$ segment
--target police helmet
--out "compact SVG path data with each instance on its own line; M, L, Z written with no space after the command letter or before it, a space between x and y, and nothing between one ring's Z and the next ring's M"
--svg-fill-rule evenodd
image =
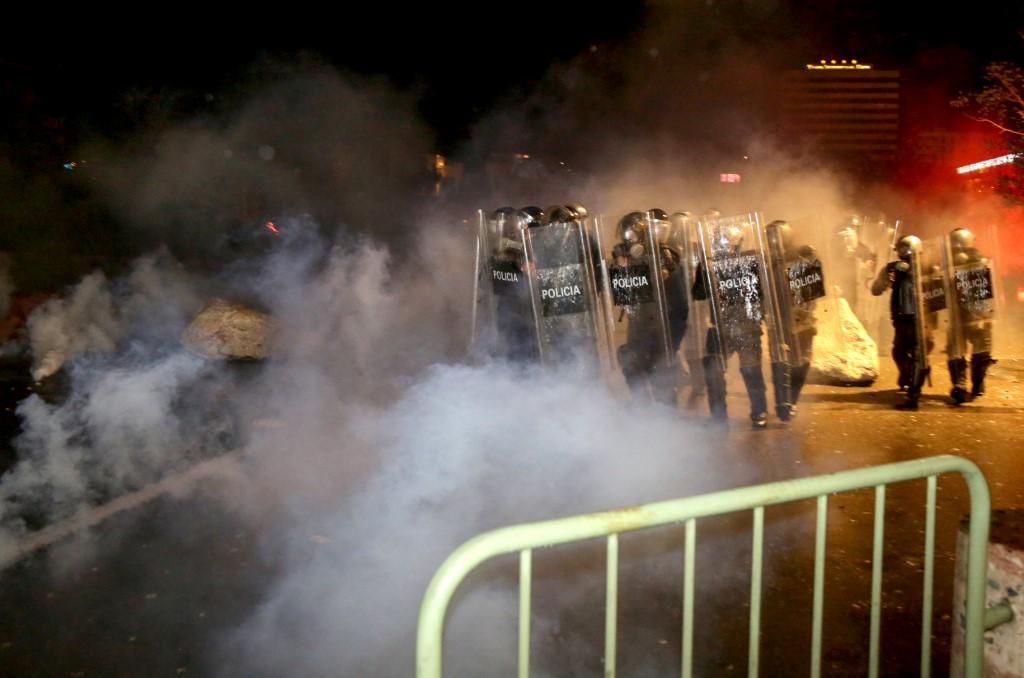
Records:
M578 203L568 203L563 206L575 215L576 220L584 220L589 214L588 210L582 205Z
M528 206L523 208L518 212L521 220L526 227L535 227L543 224L544 215L544 211L540 208L536 206Z
M508 206L504 206L493 211L490 216L491 219L496 220L513 216L518 212L515 208Z
M717 236L713 241L714 248L719 251L730 252L735 252L740 248L744 236L743 229L739 226L730 222L718 232Z
M620 241L632 244L641 242L645 230L646 222L644 214L638 211L634 211L627 214L619 220L617 230L617 237Z
M972 248L975 242L975 235L971 231L964 227L958 227L951 231L950 236L951 245L954 249L961 250Z
M900 259L905 260L909 260L912 253L921 251L922 242L919 237L912 235L908 235L901 238L896 245L896 250Z
M565 205L554 205L545 210L547 224L569 223L577 220L576 213Z

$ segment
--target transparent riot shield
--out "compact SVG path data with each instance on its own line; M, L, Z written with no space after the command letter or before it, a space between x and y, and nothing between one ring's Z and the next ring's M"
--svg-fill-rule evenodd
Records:
M679 376L679 358L680 350L690 324L689 311L691 305L692 281L690 268L687 264L686 235L683 225L679 223L678 215L671 217L662 210L650 210L647 214L648 221L655 235L656 253L661 273L661 282L666 322L666 337L668 341L668 359L672 366L672 374Z
M597 217L592 220L592 232L604 260L608 295L602 295L607 305L604 316L611 362L619 370L633 394L643 394L674 406L678 376L675 354L684 328L678 328L680 312L682 324L686 323L685 295L685 284L679 269L679 256L671 241L671 223L655 214L636 211L619 218Z
M992 359L992 339L997 295L994 286L994 268L992 260L976 247L973 233L964 229L957 229L948 235L925 242L930 251L939 250L939 265L933 267L933 277L941 277L944 294L939 330L945 338L948 368L953 387L950 394L957 405L984 393L984 378ZM968 375L971 383L968 391Z
M598 278L602 267L601 256L596 242L590 238L582 221L567 221L529 228L521 230L536 333L536 343L540 359L546 365L568 366L586 374L597 375L606 367L607 351L602 319L602 304L598 290L607 288Z
M704 217L699 221L698 228L701 244L700 273L694 289L695 297L706 299L712 326L705 348L706 355L717 355L724 372L724 359L729 352L751 348L755 337L759 352L762 324L767 324L773 355L781 352L778 342L777 316L767 277L768 266L761 215L754 213L730 217ZM705 288L698 292L698 286Z
M946 277L947 295L947 338L949 359L961 359L973 354L990 353L992 349L992 334L996 311L995 267L992 258L973 246L960 243L955 236L948 235L943 238L943 272Z
M939 325L941 320L940 315L946 308L947 303L945 279L942 273L943 246L941 238L921 242L921 246L911 252L910 263L912 273L916 330L915 375L911 378L915 383L921 380L921 375L927 376L930 386L930 340L933 332Z
M814 337L816 333L814 307L817 300L825 296L826 288L822 262L817 250L809 242L809 233L786 222L774 221L766 226L768 292L777 318L767 326L775 335L770 344L772 351L772 372L778 412L784 419L789 417L806 380L811 362Z
M830 273L830 291L846 299L852 311L865 326L873 329L879 319L885 319L884 311L869 292L869 287L876 273L879 262L875 248L873 228L861 217L854 217L828 230L829 234L824 244L825 261Z
M671 215L672 240L674 248L678 251L680 263L679 269L687 305L687 320L682 341L680 354L689 374L691 390L688 406L694 405L697 398L703 395L705 387L705 379L702 362L706 352L706 335L711 327L710 310L706 299L697 299L694 295L695 284L699 272L703 276L700 266L702 256L699 220L684 211Z
M894 338L888 300L885 295L868 295L869 300L866 305L865 317L860 319L864 326L875 340L880 355L889 355ZM890 263L897 261L896 244L905 234L905 228L898 218L895 222L877 222L869 244L874 253L875 258L874 277Z
M698 225L701 247L701 260L693 291L695 300L705 299L708 305L712 328L707 331L703 364L709 409L712 419L726 419L726 392L725 375L728 356L738 354L739 366L750 402L751 420L756 428L766 425L767 409L766 389L762 368L762 330L766 325L772 356L777 355L777 317L767 277L768 266L761 215L754 213L732 217L722 217L715 214L702 217Z
M525 249L521 233L523 225L517 211L506 208L490 214L479 211L474 289L474 305L472 317L471 353L477 360L494 359L513 361L529 361L537 358L535 322L526 267Z

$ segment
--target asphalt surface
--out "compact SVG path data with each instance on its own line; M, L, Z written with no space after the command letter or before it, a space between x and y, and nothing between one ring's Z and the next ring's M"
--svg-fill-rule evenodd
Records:
M221 666L220 642L259 606L280 565L267 545L272 531L224 513L218 504L199 495L165 496L114 516L71 542L75 553L88 553L70 561L52 557L70 545L61 542L0 572L0 676L153 676L214 675ZM892 407L900 399L891 362L883 359L882 377L870 387L807 386L797 419L787 425L772 419L767 431L750 430L739 374L729 376L731 428L715 433L715 453L737 468L735 485L798 477L939 454L960 454L979 464L990 482L994 508L1024 506L1024 360L1004 357L991 370L987 396L960 408L948 404L948 377L939 368L918 412L895 411ZM681 530L623 539L619 663L620 675L673 674L679 661L679 599ZM806 675L809 667L814 501L766 510L765 592L762 611L761 676ZM874 495L870 490L830 498L826 577L824 673L832 676L866 675ZM746 673L750 515L701 522L698 545L696 656L698 675L738 675ZM887 495L882 630L882 675L898 676L918 673L925 486L920 482L891 487ZM536 661L555 675L599 675L603 574L599 566L591 572L596 602L553 613L560 622L534 641ZM934 624L934 676L948 673L956 526L967 509L966 487L950 476L939 481ZM563 584L556 553L537 562L537 608ZM579 635L593 638L593 659L578 660ZM629 555L653 551L662 555L649 563ZM684 417L702 420L702 412L681 410Z

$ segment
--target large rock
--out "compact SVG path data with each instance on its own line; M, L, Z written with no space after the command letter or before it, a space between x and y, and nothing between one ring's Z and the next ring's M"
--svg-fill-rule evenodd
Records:
M207 357L221 359L262 359L268 357L275 325L272 319L266 314L247 307L220 299L214 299L201 310L182 334L181 342L189 350Z
M879 361L877 345L850 307L846 299L838 296L830 296L818 301L815 312L818 331L814 344L810 380L816 383L865 385L873 383L879 376Z

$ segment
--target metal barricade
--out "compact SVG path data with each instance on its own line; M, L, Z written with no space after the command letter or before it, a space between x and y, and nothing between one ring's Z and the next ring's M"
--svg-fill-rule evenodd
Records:
M930 676L932 599L934 568L936 491L938 475L959 472L969 489L971 503L966 591L965 677L980 678L986 617L985 598L990 501L987 483L978 466L963 458L945 455L735 489L604 512L501 528L476 536L455 550L437 571L426 592L420 609L416 657L418 678L440 678L442 674L442 648L445 613L454 592L468 573L483 562L498 555L519 553L519 611L518 676L527 678L530 666L530 621L532 553L534 549L602 537L607 537L607 562L604 664L606 677L615 677L616 660L619 534L647 528L682 523L685 529L682 632L681 676L692 677L693 639L694 569L698 519L746 510L753 510L752 558L749 630L748 675L758 675L765 507L817 497L810 676L817 678L821 672L822 620L827 507L829 494L875 487L874 537L872 563L869 676L878 676L885 496L887 484L927 478L921 653L921 676Z

